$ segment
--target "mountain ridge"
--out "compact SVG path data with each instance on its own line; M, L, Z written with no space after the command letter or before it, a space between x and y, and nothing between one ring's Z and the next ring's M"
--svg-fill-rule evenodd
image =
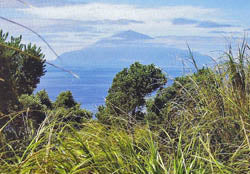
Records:
M188 51L176 48L170 48L163 45L158 44L151 42L155 39L153 37L131 30L127 30L115 34L111 36L100 40L86 48L79 50L64 53L60 56L60 60L56 59L53 63L69 66L75 66L82 67L86 66L99 67L124 67L128 66L136 61L138 61L143 64L149 64L153 63L161 67L183 67L183 60L185 60L190 56ZM197 58L198 66L202 66L204 64L209 64L210 60L208 57L201 54L195 51L193 56ZM187 66L191 65L188 61Z

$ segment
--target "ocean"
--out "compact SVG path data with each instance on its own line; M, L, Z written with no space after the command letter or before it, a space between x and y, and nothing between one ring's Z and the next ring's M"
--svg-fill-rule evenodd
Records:
M45 76L42 77L40 83L34 93L43 89L47 91L49 96L52 101L55 101L57 96L62 92L67 90L71 91L75 100L80 103L82 108L89 110L95 113L97 110L98 106L105 104L105 97L107 96L108 90L111 86L113 79L118 72L122 70L122 68L103 68L97 67L99 68L91 67L66 67L65 69L69 70L73 72L79 76L79 79L74 77L69 73L53 67L48 67ZM183 72L181 68L164 68L163 71L173 78L179 76L183 75ZM168 85L172 83L172 80L168 78Z

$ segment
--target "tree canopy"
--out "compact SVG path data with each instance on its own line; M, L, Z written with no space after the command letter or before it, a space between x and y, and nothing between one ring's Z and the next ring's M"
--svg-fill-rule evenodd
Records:
M55 102L55 107L62 107L69 108L74 107L77 103L74 99L72 93L69 91L64 91L66 92L61 92L58 96Z
M152 64L150 65L143 65L137 62L136 62L128 68L123 69L122 71L117 74L113 80L112 85L108 92L106 99L106 108L109 113L118 114L118 115L125 114L135 115L140 112L145 104L145 97L157 89L161 87L165 84L167 80L161 69Z
M33 90L35 89L37 85L40 81L40 77L45 74L45 61L44 56L41 52L41 49L35 45L29 44L26 45L21 43L22 38L21 36L16 38L13 37L12 36L8 42L8 33L4 33L0 29L0 79L1 77L0 84L0 94L1 98L0 103L0 112L6 113L16 105L17 105L18 100L17 98L23 94L32 94Z
M216 89L218 87L218 83L215 78L215 74L208 68L201 68L196 73L186 76L176 77L172 85L162 89L157 92L156 96L152 99L148 100L146 104L147 108L147 113L146 120L161 123L166 119L169 120L169 117L173 117L182 110L186 108L186 107L193 108L202 103L198 95L199 91L197 89L197 85L203 88L212 93L210 96L214 95L216 100L221 99ZM222 101L217 101L220 102Z

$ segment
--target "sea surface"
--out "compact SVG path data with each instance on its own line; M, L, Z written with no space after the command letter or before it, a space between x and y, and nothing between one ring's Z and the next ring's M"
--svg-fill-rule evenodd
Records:
M66 67L65 69L73 72L79 76L79 79L74 77L73 75L69 73L53 67L47 67L47 71L45 75L41 79L40 83L35 91L36 92L45 89L48 93L49 97L55 102L56 98L61 92L69 90L72 92L74 98L77 102L81 104L81 107L89 110L95 113L97 110L98 106L105 104L105 97L107 96L108 90L111 87L112 81L116 74L122 70L122 68L103 68L97 67L99 68L91 67ZM171 76L172 78L183 75L183 70L180 68L164 68L163 70L166 75L169 76L168 81L168 85L172 83Z

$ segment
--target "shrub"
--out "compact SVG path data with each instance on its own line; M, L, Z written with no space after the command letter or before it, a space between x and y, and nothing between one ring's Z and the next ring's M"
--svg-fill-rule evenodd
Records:
M38 98L42 105L45 105L48 109L52 109L53 108L51 100L49 98L48 93L44 90L40 90L42 91L37 92L35 97Z

